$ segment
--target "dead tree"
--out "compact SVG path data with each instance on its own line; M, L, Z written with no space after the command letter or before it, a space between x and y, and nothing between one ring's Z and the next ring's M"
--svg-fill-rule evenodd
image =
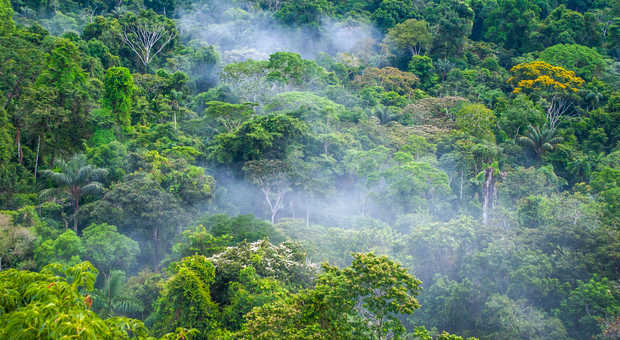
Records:
M253 183L257 185L263 194L266 202L269 207L271 215L271 223L274 224L278 214L284 206L284 199L287 193L291 191L290 180L290 166L286 163L280 160L268 160L247 161L244 166L243 170Z
M170 31L162 24L137 23L124 27L122 37L124 42L136 55L143 65L145 72L148 68L149 63L176 37L176 31Z

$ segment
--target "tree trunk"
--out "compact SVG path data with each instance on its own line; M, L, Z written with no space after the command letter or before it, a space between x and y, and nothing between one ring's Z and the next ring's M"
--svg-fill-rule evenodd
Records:
M306 227L309 227L310 225L310 207L308 203L306 206Z
M73 228L76 234L78 233L78 220L79 202L79 197L74 197L74 205L73 224Z
M16 143L17 147L18 163L21 165L23 162L23 152L21 144L21 129L18 124L18 126L16 126Z
M485 181L483 187L483 224L486 225L488 221L488 217L489 205L493 197L493 186L494 188L493 182L494 178L493 177L494 167L489 167L484 170L485 177Z
M35 164L34 175L35 185L37 181L37 179L38 163L39 159L40 143L40 136L39 134L38 138L36 155Z

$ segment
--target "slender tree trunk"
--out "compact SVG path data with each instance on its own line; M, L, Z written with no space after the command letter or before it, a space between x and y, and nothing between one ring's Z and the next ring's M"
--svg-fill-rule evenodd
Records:
M177 115L176 110L173 115L174 115L174 130L177 131Z
M21 144L21 129L18 124L18 126L16 128L16 143L17 147L18 163L21 165L23 162L23 152Z
M485 172L485 181L483 187L483 224L486 225L488 221L488 217L489 205L492 199L493 183L492 185L493 179L493 173L494 169L491 167L489 167L484 170Z
M73 224L73 228L76 234L78 233L78 220L79 202L79 197L74 197L74 205Z
M40 143L40 136L39 134L38 138L36 155L34 173L34 175L35 185L37 181L38 163L39 159Z
M310 207L308 203L306 206L306 219L305 217L306 223L306 227L309 227L310 225Z

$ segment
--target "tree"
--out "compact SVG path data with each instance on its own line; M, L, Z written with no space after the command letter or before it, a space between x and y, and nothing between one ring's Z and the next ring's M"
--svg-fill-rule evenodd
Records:
M103 285L101 289L95 289L93 292L93 307L100 316L110 317L117 313L123 315L140 311L141 307L138 301L132 298L125 288L124 284L125 278L125 272L118 270L113 270L105 276L103 281Z
M489 337L502 337L507 336L511 338L546 339L567 339L568 335L564 326L557 318L551 317L531 305L524 298L516 301L504 295L495 294L491 296L485 305L483 312L483 317L489 321L490 327Z
M157 333L161 334L183 327L196 328L199 332L199 339L210 339L209 333L218 328L217 315L217 306L211 299L209 286L215 279L215 267L202 254L184 258L172 266L172 275L165 283L161 295L155 303L155 314L154 327Z
M157 55L163 51L165 47L173 41L177 35L176 29L168 27L162 23L143 21L127 25L123 29L122 37L123 41L134 53L142 64L145 72L148 70L148 66Z
M516 49L520 51L527 50L530 46L530 35L535 30L540 10L534 1L528 0L506 0L497 2L497 5L489 9L489 14L484 20L484 26L486 26L486 31L484 37L503 46L508 49Z
M563 138L560 136L556 136L557 131L553 128L549 128L544 126L534 126L530 125L525 135L519 137L518 141L532 150L539 161L546 152L553 150L556 144L562 142Z
M55 239L48 239L41 243L34 251L34 258L38 266L42 267L51 263L56 263L65 266L75 265L81 261L81 257L84 253L85 249L79 236L72 230L67 230Z
M3 99L0 103L0 110L4 110L7 115L8 121L5 127L8 128L10 123L15 129L14 133L15 147L14 151L17 156L18 163L23 165L24 152L23 145L23 133L28 117L27 100L30 96L30 88L37 78L41 70L45 65L42 51L26 38L28 33L15 32L11 31L11 34L4 35L0 33L0 43L4 48L0 49L0 90L3 94ZM12 22L10 19L0 19L3 23Z
M162 242L170 242L179 231L185 217L185 213L181 206L181 202L174 196L161 188L159 184L144 172L137 172L127 177L123 182L115 184L104 196L102 200L96 202L90 215L100 221L117 226L125 233L137 235L143 240L150 240L149 246L142 246L142 250L151 250L151 264L156 271L160 262L160 255L163 249Z
M449 178L446 173L434 167L428 161L414 161L412 155L408 155L403 152L400 152L394 155L399 161L398 165L386 170L383 175L386 181L387 187L387 197L391 198L395 204L391 204L388 208L401 208L399 212L404 213L408 213L423 210L430 210L438 214L442 209L442 205L450 194Z
M263 339L283 338L290 339L400 339L405 329L397 316L411 313L420 306L415 297L418 293L421 282L407 272L401 265L381 256L358 253L353 255L354 259L350 267L342 269L324 264L324 272L320 274L313 289L302 290L286 299L281 299L254 309L246 316L247 322L238 335L242 338Z
M399 23L409 18L416 16L416 13L413 1L409 0L382 0L377 8L373 13L371 17L372 21L377 24L378 27L385 32L390 28Z
M125 129L131 125L131 116L132 96L134 89L133 79L129 70L123 67L112 67L107 70L104 82L104 99L103 97L104 106L110 110L119 130Z
M398 48L408 50L411 56L418 56L422 50L426 50L432 42L432 36L429 30L428 23L423 20L409 19L396 25L388 30L386 37L386 42L393 44Z
M100 192L103 187L101 183L97 181L105 177L108 173L106 169L98 168L88 164L87 157L83 154L76 154L67 162L60 160L57 163L58 172L51 170L45 170L40 173L44 176L49 177L60 190L71 198L73 209L73 228L76 234L78 231L78 214L80 206L79 204L80 198L84 195L94 194Z
M499 162L495 161L491 164L486 166L483 171L480 172L477 177L478 182L482 182L482 220L484 225L488 224L489 211L495 207L497 195L497 186L498 180L501 174L498 163Z
M269 207L271 214L271 223L275 224L278 212L284 207L285 196L291 189L291 185L290 181L291 171L290 167L286 162L278 160L260 159L262 160L249 161L245 163L243 170L254 184L258 185L263 195L265 200Z
M72 150L89 134L86 122L91 103L89 84L87 77L81 66L82 60L80 50L72 41L64 38L59 38L54 40L53 48L47 57L46 65L37 78L34 86L30 88L26 102L30 114L26 118L26 126L31 134L40 138L42 144L47 145L52 148L50 164L53 165L55 155L61 150Z
M5 36L10 34L14 31L15 27L12 17L13 17L13 10L11 4L9 0L0 0L0 36Z
M308 127L305 122L286 114L276 113L255 117L245 122L235 131L231 133L222 133L214 136L208 149L210 158L220 163L237 165L239 170L246 161L262 159L286 159L289 147L304 139L307 135Z
M583 79L576 76L574 71L569 71L559 66L554 66L542 61L533 61L535 62L522 63L515 66L509 71L513 74L507 81L514 86L513 94L524 93L530 93L547 100L547 108L546 113L547 123L550 129L554 129L558 123L571 107L572 103L572 95L577 92L584 83Z
M433 53L443 57L447 57L458 56L462 54L466 39L471 33L473 25L474 12L468 4L460 0L441 0L437 8L438 21L436 31L433 40Z
M323 16L328 15L333 12L333 7L332 3L326 0L312 0L308 1L295 0L291 1L284 1L274 15L283 23L291 26L296 25L302 26L306 25L311 27L318 28L320 20Z
M600 278L595 274L589 281L585 282L578 280L577 285L562 302L559 316L566 321L570 334L575 337L588 338L598 334L602 331L600 321L617 317L620 315L620 290L606 277Z
M413 55L413 56L408 65L408 70L419 78L422 89L427 90L431 89L436 83L439 77L434 73L435 69L431 58L427 56Z
M473 104L464 104L456 114L456 126L470 134L479 138L491 141L495 140L493 129L495 126L496 117L492 110L488 109L484 104L475 103Z
M388 168L389 164L389 158L390 150L382 146L365 151L357 150L348 150L345 159L345 164L348 175L354 177L356 184L361 184L361 201L362 203L360 212L362 216L366 216L369 201L371 197L379 191L382 177L382 172Z
M109 280L111 274L114 269L126 270L135 264L135 259L139 252L139 246L137 242L128 237L117 232L116 226L103 223L101 224L92 224L83 230L82 235L82 240L85 250L84 258L91 261L100 271L104 276L106 280Z
M573 71L579 76L589 81L595 77L601 79L606 73L607 63L603 56L596 51L595 49L576 44L558 44L547 48L541 52L539 56L541 60L553 65L557 65Z
M0 271L0 289L3 293L3 297L0 301L0 308L3 312L0 316L0 338L12 339L73 338L81 338L113 340L146 339L150 333L141 321L124 317L115 317L103 319L90 309L93 301L90 295L84 295L80 292L93 290L98 271L89 262L83 262L63 270L54 264L45 267L39 273L12 269ZM191 332L185 329L177 329L175 334L168 334L162 339L186 339Z
M307 255L299 243L290 241L283 242L277 246L264 239L253 242L243 242L227 247L224 251L211 256L208 260L215 266L216 270L215 282L212 286L212 295L217 302L223 304L229 303L226 293L231 282L238 279L242 270L248 267L253 267L257 275L276 279L288 287L306 288L312 285L318 268L313 264L306 261Z
M407 72L400 71L399 69L392 67L376 68L372 67L365 69L363 74L355 77L354 84L360 87L379 86L388 91L393 91L401 95L408 96L410 99L413 95L414 87L419 81L418 77L414 74Z

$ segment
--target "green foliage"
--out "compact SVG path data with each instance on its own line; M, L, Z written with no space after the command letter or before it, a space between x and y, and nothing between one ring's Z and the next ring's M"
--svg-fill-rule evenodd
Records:
M390 334L398 339L404 332L404 328L396 315L401 314L411 314L419 305L415 297L418 293L420 282L408 273L400 265L389 260L385 257L379 257L371 254L355 254L352 266L342 269L324 265L324 273L320 274L314 289L304 290L284 300L280 300L254 309L248 316L248 320L239 334L244 338L266 339L270 338L309 339L348 338L353 337L363 339L379 338Z
M58 262L66 266L75 265L81 261L81 256L85 253L86 249L83 244L82 240L72 230L68 230L61 234L54 240L49 239L45 241L34 250L34 257L38 266L41 267L51 263Z
M285 242L279 245L274 245L264 239L256 242L241 242L235 246L226 248L223 252L213 255L208 259L216 266L216 289L222 293L230 281L238 277L240 271L251 265L261 277L272 277L292 287L302 286L307 288L313 280L316 268L309 264L305 263L305 252L298 244L291 242ZM214 294L220 302L224 300L220 295Z
M464 104L456 114L456 127L466 132L479 138L491 141L495 139L493 132L495 126L496 118L495 113L482 104Z
M408 70L417 76L420 80L421 85L423 89L427 90L433 87L436 83L438 79L437 75L434 72L434 68L433 63L431 58L427 56L414 55L408 65Z
M210 152L210 157L220 163L229 164L239 164L246 161L261 158L267 158L280 159L285 158L287 149L292 144L302 139L307 130L306 124L302 121L284 114L271 114L268 115L256 117L244 123L235 131L231 133L224 133L216 135L213 140L212 144L209 148Z
M306 1L295 0L284 2L283 4L274 15L283 23L289 25L308 26L316 28L319 24L321 19L324 15L328 15L333 11L332 4L326 0L316 0Z
M132 267L135 263L135 259L139 251L139 247L137 242L117 232L117 227L103 223L104 224L93 224L89 226L82 231L82 241L85 251L84 258L90 261L107 277L111 274L112 270L117 269L126 270Z
M486 26L485 38L502 45L506 48L511 49L516 49L524 52L530 48L530 36L537 26L535 26L540 14L540 9L535 1L525 0L510 0L499 2L489 10L488 16L484 17L484 26Z
M600 324L602 320L617 317L620 313L620 292L617 287L606 278L600 278L596 275L586 282L577 281L577 286L570 292L568 296L562 303L557 315L564 320L571 335L577 337L588 337L593 336L601 332Z
M0 208L8 210L0 212L0 339L72 338L207 339L461 339L465 337L526 339L617 338L620 317L617 287L620 260L619 79L613 60L618 59L618 5L612 1L450 0L419 2L408 0L337 1L253 0L248 3L181 0L0 1ZM41 269L38 274L15 269Z
M386 37L387 42L393 44L398 48L407 50L411 56L416 56L420 54L421 50L427 50L432 42L432 37L427 22L423 20L408 19L408 20L396 25L388 30Z
M235 217L231 217L221 214L206 216L197 220L204 225L211 234L216 237L230 236L234 245L242 241L253 242L263 239L267 239L276 244L284 241L283 236L270 224L251 215L240 215Z
M576 44L558 44L545 49L540 54L540 59L554 65L558 65L564 67L569 70L575 71L577 75L589 81L595 77L600 78L606 73L607 63L602 55L592 48Z
M515 203L529 195L533 195L557 193L565 183L563 179L558 177L554 172L552 166L548 165L543 167L537 168L532 167L526 168L520 167L508 172L503 180L499 185L499 193L500 199L504 199L508 202Z
M2 23L0 27L0 35L3 36L12 33L15 28L14 23L12 18L13 14L13 10L11 4L9 0L3 0L0 3L0 20Z
M461 56L465 43L465 38L469 36L472 30L474 12L468 4L459 0L442 0L436 8L438 20L436 33L433 39L433 44L432 53L444 57Z
M544 126L532 126L530 125L525 135L518 138L518 141L531 150L539 160L547 152L553 150L556 144L560 143L563 139L559 136L554 135L556 134L555 129Z
M215 267L203 255L196 255L184 258L178 263L172 265L172 275L166 282L160 296L155 304L156 319L154 325L155 331L162 334L180 327L196 328L199 332L198 338L203 339L209 338L209 334L218 327L216 319L217 306L211 299L209 286L215 279Z
M401 208L402 213L414 212L428 209L436 213L442 210L441 204L449 197L451 192L448 175L444 172L423 161L415 161L412 159L407 159L407 154L400 154L405 157L401 164L386 171L385 178L388 185L388 194L389 199L398 204Z
M409 18L414 17L416 13L413 2L409 0L382 0L377 8L373 13L371 17L372 21L381 29L385 31L399 23L404 21Z
M118 126L123 129L129 127L131 123L131 117L130 115L133 89L134 88L133 79L130 72L127 68L119 67L114 67L107 70L104 85L105 91L103 101L105 107L112 111L112 114Z
M253 308L265 305L284 298L290 293L282 285L279 281L272 278L263 278L256 274L256 270L252 266L248 266L240 271L238 281L232 282L228 288L228 294L229 304L223 308L222 314L223 322L227 329L235 331L239 330L245 321L245 315L250 312Z
M486 304L484 312L485 317L488 317L493 331L490 336L503 336L505 334L511 337L516 337L546 339L559 339L568 338L565 328L558 319L547 316L545 313L527 305L525 301L521 300L515 301L505 296L497 295L493 295Z
M40 173L44 176L49 177L60 190L62 194L66 195L71 199L73 208L73 218L74 222L73 226L74 232L78 232L78 215L80 199L83 195L95 194L101 191L102 185L98 180L106 176L108 173L106 169L98 168L88 164L87 157L83 154L76 154L67 162L61 160L57 163L60 171L56 172L52 170L45 170Z

